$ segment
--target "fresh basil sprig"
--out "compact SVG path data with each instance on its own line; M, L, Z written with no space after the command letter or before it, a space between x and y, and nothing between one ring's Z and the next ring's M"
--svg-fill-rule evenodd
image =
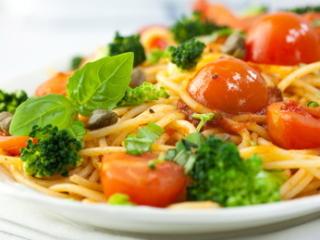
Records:
M86 64L84 67L75 72L73 76L69 79L67 93L68 91L68 96L77 106L81 115L90 115L95 109L103 109L110 110L117 106L117 104L124 96L131 79L131 74L133 63L133 53L129 52L111 57L106 57L91 63Z
M73 76L69 79L68 90L68 97L53 94L41 97L34 97L29 99L18 107L14 115L10 128L10 134L18 136L23 135L27 136L31 131L33 126L37 125L43 127L50 125L56 126L60 129L67 129L75 138L82 139L85 133L84 125L81 122L76 120L78 114L88 115L96 109L113 109L123 97L128 87L131 78L131 74L133 63L133 53L126 53L116 56L103 58L95 62L89 63L82 68L75 72Z

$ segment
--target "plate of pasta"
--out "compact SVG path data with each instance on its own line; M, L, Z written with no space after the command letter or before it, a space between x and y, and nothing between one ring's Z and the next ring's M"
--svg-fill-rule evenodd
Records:
M112 40L92 54L74 57L68 65L49 75L44 71L28 76L28 87L21 89L24 77L5 84L9 88L20 89L14 92L0 90L0 190L4 195L32 202L77 222L118 230L154 233L200 233L250 228L290 220L320 211L320 10L316 5L271 12L265 7L254 8L240 16L221 5L199 0L194 4L194 14L183 16L170 26L148 26L133 34L125 36L117 32Z

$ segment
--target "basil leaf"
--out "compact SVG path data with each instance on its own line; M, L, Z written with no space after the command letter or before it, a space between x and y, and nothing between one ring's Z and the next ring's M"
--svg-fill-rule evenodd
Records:
M10 127L9 131L11 135L21 135L28 136L30 133L34 125L38 125L40 127L44 127L50 124L59 128L60 129L66 129L70 127L73 123L77 113L76 109L72 103L62 95L46 95L48 96L30 98L18 107L13 117Z
M131 80L131 75L133 64L133 53L130 52L119 55L110 57L110 56L101 59L87 64L85 66L74 73L69 80L68 85L68 96L77 106L81 114L86 115L90 115L95 109L103 109L110 110L117 106L117 104L123 97Z
M153 123L149 123L148 125L139 129L137 134L133 135L129 135L125 140L125 146L127 153L134 155L138 155L151 151L151 147L154 142L160 137L164 130L159 126Z
M86 131L84 125L81 121L75 121L73 122L72 122L71 126L67 129L71 135L80 141L82 141L86 133Z

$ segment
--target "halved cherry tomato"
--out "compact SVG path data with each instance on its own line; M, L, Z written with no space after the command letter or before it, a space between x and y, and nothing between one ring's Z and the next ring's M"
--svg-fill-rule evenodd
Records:
M186 187L187 179L182 168L173 162L166 162L157 164L155 169L150 169L148 166L148 162L153 159L155 159L155 156L151 154L147 154L140 156L134 156L123 153L108 153L103 158L103 164L100 173L102 183L105 195L108 197L116 193L121 193L129 195L131 200L135 203L141 205L146 205L158 207L164 207L177 201L184 194Z
M236 114L242 112L256 112L261 110L268 105L268 90L265 82L260 73L243 61L233 58L224 58L218 60L203 67L190 82L188 88L189 93L195 100L213 110L220 110L224 112Z
M28 140L31 138L24 136L0 136L0 148L8 154L10 155L17 156L20 154L21 149L27 146Z
M268 107L267 112L267 125L268 133L273 142L281 147L288 149L298 149L315 148L320 147L320 140L319 136L320 132L320 119L308 112L309 111L295 102L289 101L291 102L281 102L272 104Z
M36 91L35 95L38 96L44 96L50 94L56 94L65 95L66 93L66 91L68 80L71 75L70 73L59 72L51 78L39 86Z
M287 12L276 13L268 14L260 18L248 32L246 43L246 60L258 63L282 65L295 65L301 63L309 63L320 60L320 42L316 31L300 16L296 14Z

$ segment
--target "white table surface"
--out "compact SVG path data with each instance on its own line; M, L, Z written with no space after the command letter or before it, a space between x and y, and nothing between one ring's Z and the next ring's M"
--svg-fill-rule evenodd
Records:
M178 6L179 11L187 8L188 0L180 0L172 5L173 1L152 1L141 0L135 1L137 5L132 5L122 8L125 0L111 1L93 0L89 1L96 4L96 8L92 10L87 18L83 18L87 8L85 0L56 1L50 0L43 1L37 0L0 0L0 84L13 78L47 66L60 59L95 49L99 45L106 44L108 39L113 35L115 29L125 32L131 32L148 23L169 22L177 13L173 11ZM68 239L160 239L155 236L146 236L130 235L122 236L118 233L112 233L81 226L71 223L67 223L56 217L20 203L8 200L0 196L0 240L23 239L31 240L62 239L58 232L67 230L71 228L74 233L74 238L64 238ZM244 240L288 240L311 240L320 239L320 220L316 220L309 223L282 231L256 236L237 238ZM45 232L52 232L48 235L40 234L37 227L41 221ZM289 1L271 1L273 5L282 4ZM206 239L217 239L223 236L206 236ZM69 2L67 11L63 6L63 2ZM108 14L101 10L98 4L102 4ZM76 5L79 1L82 5L78 12ZM171 239L179 239L176 235ZM43 3L47 1L50 7ZM296 1L302 4L306 1ZM245 1L249 2L260 2L258 1ZM203 239L197 236L197 240ZM109 7L112 1L112 8ZM241 1L233 1L238 3ZM159 4L163 2L167 4Z

